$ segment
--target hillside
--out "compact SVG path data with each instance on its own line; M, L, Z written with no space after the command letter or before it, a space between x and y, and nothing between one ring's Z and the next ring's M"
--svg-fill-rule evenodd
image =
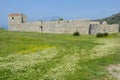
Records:
M2 27L0 27L0 31L2 30L6 30Z
M117 24L115 23L120 24L120 12L116 14L113 14L112 16L100 19L98 19L96 20L102 22L103 21L107 21L109 25L110 24Z

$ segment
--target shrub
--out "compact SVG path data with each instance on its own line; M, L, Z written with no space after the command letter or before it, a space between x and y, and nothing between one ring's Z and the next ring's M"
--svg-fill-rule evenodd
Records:
M104 37L103 33L98 33L97 32L96 37L100 38L98 37Z
M108 36L108 33L103 33L104 36Z
M80 33L76 31L76 32L73 33L73 36L80 36Z
M98 37L103 37L108 36L108 33L98 33L97 32L96 37L100 38Z
M64 19L63 18L59 18L59 21L63 21Z

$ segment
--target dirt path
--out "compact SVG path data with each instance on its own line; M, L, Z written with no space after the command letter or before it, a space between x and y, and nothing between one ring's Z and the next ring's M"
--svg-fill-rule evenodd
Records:
M120 64L116 65L110 65L107 69L111 75L112 75L118 79L116 80L120 80Z

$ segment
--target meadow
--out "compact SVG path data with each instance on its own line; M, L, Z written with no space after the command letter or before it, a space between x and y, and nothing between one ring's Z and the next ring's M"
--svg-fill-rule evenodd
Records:
M116 80L116 78L109 73L106 69L109 65L116 64L120 64L120 33L118 33L110 34L108 37L98 38L97 39L95 35L86 35L74 36L71 34L47 34L43 33L27 32L11 32L3 30L0 30L0 80Z

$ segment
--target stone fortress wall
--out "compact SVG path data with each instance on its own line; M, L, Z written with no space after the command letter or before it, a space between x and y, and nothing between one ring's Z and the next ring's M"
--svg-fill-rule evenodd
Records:
M49 33L73 33L77 31L81 33L79 34L95 34L99 32L103 32L114 33L119 32L119 25L117 24L109 25L105 22L104 22L101 24L100 22L87 20L71 20L55 21L46 21L42 22L42 21L31 22L27 22L27 17L25 15L21 14L10 14L8 17L8 26L9 24L8 30L11 31L18 31L33 32Z

